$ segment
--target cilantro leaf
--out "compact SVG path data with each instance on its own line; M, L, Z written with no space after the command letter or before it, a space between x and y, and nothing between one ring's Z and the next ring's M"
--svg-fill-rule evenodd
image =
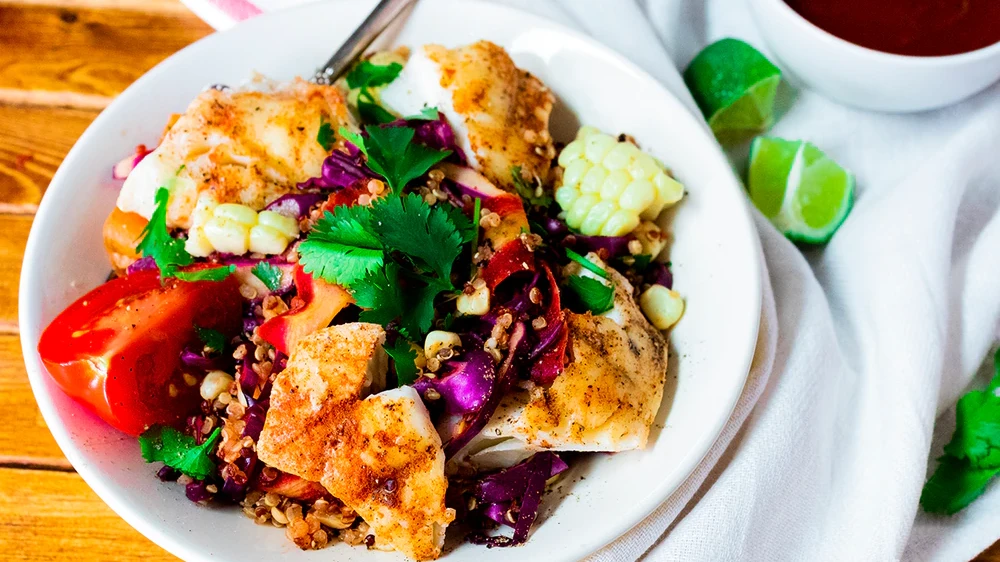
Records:
M330 123L323 117L318 131L316 141L322 146L325 151L329 152L333 146L335 138L333 129Z
M434 165L450 155L451 151L439 151L412 141L415 133L413 129L401 126L383 127L369 125L365 127L367 138L343 128L340 134L359 147L366 156L368 167L386 179L392 191L398 194L411 181L424 174Z
M366 60L360 62L347 74L346 79L348 85L350 89L355 89L369 87L376 87L388 84L395 80L403 69L402 65L394 62L387 65L378 65Z
M566 254L569 258L595 274L603 278L608 279L608 273L599 266L580 254L568 248L566 250Z
M230 265L221 267L207 268L189 272L180 271L176 272L176 277L181 280L189 282L202 281L208 281L219 282L224 280L230 276L236 269L235 265Z
M359 282L351 287L355 303L363 309L359 316L360 321L376 323L385 326L401 316L406 306L399 281L399 265L393 262L389 262L382 268L377 269L371 272Z
M540 185L530 185L522 175L522 166L512 166L511 173L515 189L518 195L527 203L533 206L548 207L552 204L553 200L552 196L543 190L539 190Z
M281 269L267 262L262 261L251 268L251 272L256 277L271 291L276 291L281 287L282 273Z
M155 200L156 206L149 221L140 234L141 240L135 249L142 257L153 257L163 279L174 276L178 267L188 266L193 262L193 258L184 248L185 241L171 237L166 226L167 204L171 193L167 187L160 187L155 194Z
M416 120L420 120L435 121L441 119L437 107L425 107L417 114L403 117L403 119L407 121Z
M567 285L573 294L580 303L585 308L594 314L600 314L609 310L613 307L614 289L595 279L578 275L572 275L567 278Z
M195 324L194 329L200 341L208 348L216 352L221 352L225 349L226 340L225 336L220 332L216 330L208 328L203 328L196 325Z
M644 273L649 267L652 261L653 256L650 254L640 254L634 256L634 261L632 266L635 271L640 273Z
M996 474L997 470L982 470L971 467L966 461L945 455L939 459L939 463L934 473L924 486L919 502L927 513L953 514L961 510L982 494L990 481Z
M384 245L418 260L427 266L443 280L449 280L453 263L460 253L463 243L463 238L448 214L441 206L430 206L417 194L411 193L400 197L383 198L370 208L378 236Z
M317 274L328 282L351 285L384 264L384 254L382 245L378 238L372 233L368 208L363 206L348 207L343 205L337 207L331 212L326 212L299 247L300 259L305 272Z
M968 392L958 401L956 409L956 427L951 441L945 446L944 451L949 456L967 461L974 469L1000 469L1000 398L989 390Z
M369 93L367 89L363 89L359 94L357 104L358 112L363 122L382 124L386 124L391 123L397 120L396 116L381 106L374 97Z
M394 363L398 386L412 385L416 379L418 371L415 362L417 357L417 353L406 338L398 336L392 346L383 346L387 354L393 359Z
M439 208L447 214L450 221L459 233L463 243L468 243L473 241L478 233L478 228L474 228L472 220L463 213L461 209L448 203L442 203L434 207ZM481 201L477 197L476 201Z
M210 455L221 434L221 428L217 427L203 443L198 445L193 437L188 436L171 427L154 427L140 435L139 442L142 455L146 462L161 462L197 480L203 480L215 471L216 465Z
M443 291L452 288L450 283L445 284L425 279L429 283L421 288L409 288L408 306L404 308L400 321L401 332L416 340L421 339L430 329L433 323L435 310L434 303L435 297Z

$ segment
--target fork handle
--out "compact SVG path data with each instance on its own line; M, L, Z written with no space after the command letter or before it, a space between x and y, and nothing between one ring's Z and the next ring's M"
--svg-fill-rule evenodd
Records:
M317 72L314 77L314 81L321 84L331 84L336 80L358 59L371 44L406 8L417 0L382 0L345 42Z

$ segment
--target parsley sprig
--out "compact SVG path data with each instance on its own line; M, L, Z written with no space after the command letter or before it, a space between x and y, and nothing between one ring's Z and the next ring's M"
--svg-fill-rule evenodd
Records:
M349 89L359 89L357 104L358 111L363 121L375 123L388 123L394 121L396 117L380 105L370 88L376 88L388 84L397 78L403 67L397 63L391 63L387 65L377 65L369 61L362 61L351 70L346 77Z
M161 427L157 426L140 435L139 442L142 456L147 463L160 462L181 472L186 475L199 480L205 479L214 472L216 466L210 455L221 434L221 428L217 427L202 444L197 444L193 437L186 435L171 427Z
M387 354L393 359L397 380L398 386L412 385L418 377L418 371L416 364L417 352L414 350L409 341L402 337L397 337L393 345L387 345L383 346Z
M391 190L398 194L411 181L425 174L430 168L450 155L451 150L441 151L413 142L415 132L412 128L400 126L392 127L382 127L369 125L365 127L366 137L344 128L340 128L340 134L346 139L354 144L365 154L369 168L385 178Z
M177 268L193 264L193 258L184 248L184 241L171 236L166 226L166 216L170 190L166 187L160 187L155 194L155 208L148 223L140 234L141 239L135 250L143 257L152 257L160 271L161 278L165 279L176 275Z
M594 314L601 314L613 308L614 290L614 285L611 281L607 271L573 250L566 248L566 256L601 278L608 280L609 285L596 279L579 275L571 275L566 279L566 283L572 294L579 303L584 308Z
M391 194L375 201L371 206L339 206L322 217L299 248L300 260L306 272L316 274L328 282L340 284L350 289L357 305L365 309L361 314L361 320L387 325L398 320L400 330L412 339L417 339L429 330L434 318L434 300L441 293L455 290L450 278L453 264L472 237L470 221L446 203L431 207L419 195L411 193L397 197Z
M938 459L938 466L924 487L920 500L924 510L930 513L953 514L967 506L984 492L986 487L1000 471L1000 368L1000 348L994 356L994 376L985 390L970 391L959 400L956 409L956 427L951 440L944 448L944 455Z
M260 280L269 290L274 291L278 290L281 286L282 277L282 273L281 269L267 262L262 261L252 267L251 270L252 274Z

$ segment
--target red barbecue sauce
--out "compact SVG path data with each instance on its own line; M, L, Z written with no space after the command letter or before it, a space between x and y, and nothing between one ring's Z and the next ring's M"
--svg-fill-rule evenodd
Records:
M883 52L915 56L942 56L968 52L1000 42L1000 0L786 0L788 5L810 22L832 34L856 44Z

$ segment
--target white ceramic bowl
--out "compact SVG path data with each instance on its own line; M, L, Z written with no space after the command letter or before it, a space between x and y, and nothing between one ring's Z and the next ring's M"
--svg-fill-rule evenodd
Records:
M574 465L568 478L543 504L541 520L525 547L491 550L464 543L448 553L447 560L476 561L574 560L584 557L635 525L676 489L712 445L740 395L753 354L759 319L761 288L758 242L743 193L728 164L701 121L649 76L591 39L534 16L495 5L464 0L422 0L398 40L409 45L435 42L456 46L485 37L506 47L519 65L539 75L563 102L553 121L556 135L565 138L581 121L609 131L629 131L647 149L671 165L690 192L674 218L673 264L677 288L687 297L687 313L672 335L674 352L665 399L647 450L615 455L594 455ZM179 485L158 482L153 465L143 464L135 439L118 433L63 394L49 378L35 351L41 329L65 306L104 280L109 268L102 245L101 224L115 202L117 184L109 177L113 163L139 143L154 144L170 113L181 111L207 84L238 84L257 70L278 79L310 74L372 8L373 2L339 0L266 15L200 41L160 64L123 93L86 131L64 161L44 197L28 241L20 291L20 323L26 363L37 402L60 447L84 479L125 520L168 551L186 560L239 561L284 558L307 561L403 560L401 556L338 545L322 551L301 552L277 529L255 525L235 508L204 508L189 503Z
M938 108L958 102L980 91L1000 79L1000 43L966 53L948 56L920 57L886 53L862 47L837 37L816 26L797 13L782 0L748 0L754 18L765 41L780 60L796 75L817 91L841 103L866 109L891 112L913 112Z

